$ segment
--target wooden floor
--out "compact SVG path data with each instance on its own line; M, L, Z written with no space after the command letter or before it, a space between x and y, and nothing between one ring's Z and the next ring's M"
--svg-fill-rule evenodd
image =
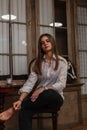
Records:
M66 125L66 128L59 127L58 130L87 130L87 122L83 122L85 123L75 126L71 127L67 127Z
M87 125L80 125L82 126L78 126L74 128L69 129L71 130L87 130Z
M76 126L71 127L73 126L67 126L65 127L66 126L61 126L61 124L58 128L58 130L87 130L87 122L84 123ZM43 128L45 129L41 128L41 130L52 130L52 127L51 129L47 128ZM37 128L33 130L39 130Z
M72 128L66 129L69 130L87 130L87 122L86 122L82 124Z

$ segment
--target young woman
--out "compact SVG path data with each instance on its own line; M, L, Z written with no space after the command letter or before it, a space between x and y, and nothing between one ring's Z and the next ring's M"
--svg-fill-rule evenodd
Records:
M62 57L58 55L56 48L56 44L54 38L49 34L42 34L39 39L38 42L38 55L31 65L31 71L28 79L23 86L19 91L20 96L18 100L19 101L17 101L13 103L13 107L8 110L10 114L8 114L8 120L14 112L14 111L19 110L19 130L32 130L32 116L39 110L45 108L50 108L57 107L58 110L62 106L64 99L63 93L63 89L66 87L67 71L67 64L66 60ZM31 96L28 96L31 91L32 91L37 81L38 81L38 84L35 89ZM6 114L5 112L4 115Z

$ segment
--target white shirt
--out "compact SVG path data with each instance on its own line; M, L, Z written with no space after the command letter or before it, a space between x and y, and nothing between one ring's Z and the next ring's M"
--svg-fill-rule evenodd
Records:
M27 80L23 86L23 87L19 89L19 93L25 92L30 93L32 90L37 80L41 81L40 82L38 86L35 88L37 89L41 87L48 86L53 86L55 89L63 98L64 99L63 93L63 89L66 87L67 73L67 62L63 57L59 56L58 55L59 61L58 69L56 70L53 69L55 65L55 58L53 55L53 59L51 61L51 65L49 66L48 62L45 60L43 60L42 65L42 75L37 74L33 71L32 70Z

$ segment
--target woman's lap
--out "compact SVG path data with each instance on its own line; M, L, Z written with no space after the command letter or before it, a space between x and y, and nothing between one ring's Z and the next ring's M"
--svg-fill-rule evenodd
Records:
M61 105L63 104L63 100L62 98L56 91L49 89L50 90L45 90L44 92L40 94L38 98L37 97L36 101L32 102L30 98L31 97L25 98L27 99L23 101L22 106L22 107L19 112L19 129L21 130L25 130L23 129L30 130L28 129L32 130L32 116L40 110L49 108L47 109L51 108L55 108L54 107L58 109L60 109Z
M60 108L63 103L63 100L61 96L60 97L60 93L59 95L55 90L49 89L50 90L46 90L40 94L38 98L37 97L36 101L32 102L30 98L31 97L26 98L26 99L22 104L22 109L25 108L23 109L28 109L35 110L35 111L39 109L39 110L45 108L52 108L56 107Z

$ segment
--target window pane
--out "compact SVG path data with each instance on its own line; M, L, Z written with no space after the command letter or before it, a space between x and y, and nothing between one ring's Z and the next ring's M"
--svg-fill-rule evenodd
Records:
M9 0L0 0L0 21L2 19L2 15L4 15L8 14L9 10L8 11Z
M9 34L8 36L9 29L7 28L9 28L8 25L9 24L4 23L0 23L0 53L9 53Z
M26 22L26 8L25 10L26 4L26 0L11 0L11 14L16 16L16 17L15 21L20 22Z
M87 50L87 26L79 25L78 26L78 38L79 46L79 50Z
M7 56L0 56L0 76L3 75L9 75L9 57Z
M78 18L78 23L81 24L87 24L87 8L82 7L78 7L77 10L78 16L77 14Z
M13 75L22 75L27 74L27 57L25 56L14 56L13 59Z
M16 54L16 53L19 54L26 54L27 52L26 45L27 47L26 38L26 26L24 25L19 25L13 24L12 29L12 43L13 53Z
M10 5L11 3L10 7L11 5L11 15L17 16L16 17L16 19L14 19L15 21L20 22L26 22L26 7L25 9L26 5L26 0L10 0ZM2 16L5 15L9 15L9 0L0 0L0 20L2 20Z
M67 26L66 17L66 1L62 0L54 0L54 4L55 16L55 22L57 23L57 27L63 27L61 26L66 27Z
M40 24L43 25L48 25L53 22L53 11L52 13L53 9L52 6L53 8L52 4L53 6L52 0L39 0L40 4L39 2L40 6L39 5L40 9Z
M47 33L51 34L52 36L54 33L53 29L54 30L55 29L48 27L40 27L40 34Z
M80 77L85 77L83 78L87 77L87 52L81 52L79 53L80 63Z

